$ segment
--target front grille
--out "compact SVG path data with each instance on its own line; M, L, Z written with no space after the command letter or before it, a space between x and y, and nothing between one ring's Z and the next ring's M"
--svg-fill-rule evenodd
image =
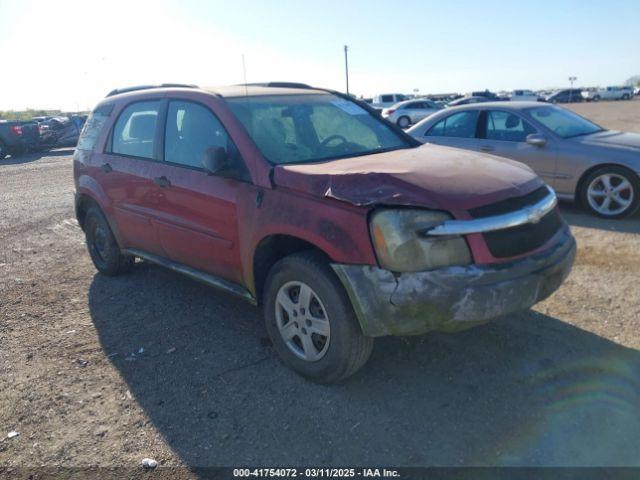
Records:
M537 223L530 223L507 229L484 233L483 236L491 254L497 258L503 258L517 256L532 251L544 245L562 226L562 222L558 212L554 209L546 215ZM472 209L468 212L475 218L479 218L504 214L516 211L522 208L537 203L549 194L547 187L543 186L524 196L512 198L488 205Z
M560 217L557 211L553 210L546 215L536 224L530 223L507 229L484 233L483 236L492 255L497 258L501 258L517 256L536 249L545 244L561 227L561 222Z

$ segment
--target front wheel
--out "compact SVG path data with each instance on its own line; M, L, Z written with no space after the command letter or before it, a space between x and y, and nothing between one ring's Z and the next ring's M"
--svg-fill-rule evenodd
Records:
M409 127L409 126L411 123L410 118L406 116L401 116L396 122L399 127L404 129Z
M612 166L599 169L590 174L583 183L581 194L582 203L594 214L601 217L615 219L625 217L634 213L640 204L640 181L635 174L623 167Z
M3 160L7 155L8 154L7 149L3 142L1 140L0 142L0 160Z
M325 259L315 252L302 252L285 257L273 266L267 279L264 297L265 320L267 330L277 353L286 364L301 375L319 383L334 383L351 376L365 364L372 352L373 338L364 336L356 319L350 302L343 287Z

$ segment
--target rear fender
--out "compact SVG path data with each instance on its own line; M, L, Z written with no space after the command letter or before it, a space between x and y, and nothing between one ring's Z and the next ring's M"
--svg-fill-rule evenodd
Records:
M122 247L123 243L117 225L113 219L113 207L112 203L98 182L92 177L88 175L80 175L76 181L76 196L75 200L76 214L78 213L78 209L82 201L89 199L99 207L104 214L115 237L118 244Z

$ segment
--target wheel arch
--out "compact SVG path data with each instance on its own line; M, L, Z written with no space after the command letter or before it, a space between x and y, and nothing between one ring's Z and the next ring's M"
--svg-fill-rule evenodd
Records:
M95 195L95 191L87 188L79 188L75 197L75 210L76 218L81 229L84 231L85 218L88 211L91 207L96 207L103 213L118 244L122 248L123 244L121 235L115 220L111 217L112 209L108 208L109 204L106 200L106 198L100 199L100 195Z
M621 168L629 172L634 179L638 182L640 182L640 176L634 170L623 164L617 163L609 162L607 163L597 164L590 167L582 173L576 185L575 198L581 202L583 189L587 178L594 172L603 168L610 167Z
M305 251L314 251L319 253L328 262L332 261L330 257L324 250L314 243L306 239L296 236L288 234L269 234L261 239L256 245L254 251L251 265L252 269L251 274L253 279L249 283L252 289L258 304L261 304L266 280L270 270L274 264L283 258L294 253Z
M76 219L82 230L84 230L86 216L87 212L90 208L94 206L102 210L98 202L90 195L86 193L78 193L76 197L75 206Z

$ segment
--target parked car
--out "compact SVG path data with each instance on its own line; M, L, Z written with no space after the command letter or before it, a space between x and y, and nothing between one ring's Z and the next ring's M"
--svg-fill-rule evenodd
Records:
M512 101L538 101L539 97L536 93L530 90L515 90L510 94L509 99Z
M582 93L581 89L562 89L564 90L559 90L547 96L544 100L550 103L567 103L580 102L583 100Z
M609 87L590 90L584 90L580 93L584 99L588 101L611 100L630 100L634 95L633 88L629 86L609 86Z
M14 121L0 120L0 160L3 160L8 154L13 157L17 157L28 151L36 149L39 143L39 134L36 122Z
M400 102L382 111L382 117L396 124L402 128L407 128L412 124L416 123L431 114L443 108L431 100L424 99Z
M51 116L35 116L37 117L33 117L30 119L32 122L41 123L51 119L51 118L55 118Z
M454 107L464 105L493 101L483 96L468 96L464 97L452 101L447 104L447 107Z
M438 94L429 94L424 97L435 102L443 102L447 103L449 102L463 97L463 95L456 93L442 93Z
M509 102L465 106L437 113L414 126L407 132L420 141L484 152L522 162L528 165L556 190L559 198L579 202L595 215L611 218L619 218L630 215L637 210L640 200L640 135L607 130L564 108L532 102L513 103Z
M402 94L395 93L391 94L383 94L375 95L372 99L371 106L376 109L380 111L393 105L403 101L408 100L407 96Z
M336 382L356 372L370 355L375 336L420 334L432 330L456 331L529 307L554 292L568 274L575 256L575 241L557 209L555 195L531 169L518 163L469 152L421 144L367 106L337 92L311 87L286 88L273 84L204 88L143 88L110 95L98 105L87 122L74 155L77 218L86 235L89 254L99 273L117 276L133 267L135 256L164 266L263 306L267 330L282 361L301 374L320 382Z
M41 148L75 147L76 145L86 117L79 115L74 115L70 117L52 117L42 121L38 124L41 138Z
M501 100L501 98L497 94L486 89L487 90L481 91L474 91L467 95L470 97L483 97L489 100Z

